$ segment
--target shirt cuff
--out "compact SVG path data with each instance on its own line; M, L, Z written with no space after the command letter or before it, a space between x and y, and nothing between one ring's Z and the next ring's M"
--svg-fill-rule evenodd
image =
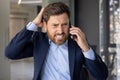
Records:
M84 57L92 60L96 60L95 59L94 51L90 48L91 49L86 52L83 52L83 55L86 56Z
M29 22L26 26L27 30L34 31L38 31L38 28L33 22Z

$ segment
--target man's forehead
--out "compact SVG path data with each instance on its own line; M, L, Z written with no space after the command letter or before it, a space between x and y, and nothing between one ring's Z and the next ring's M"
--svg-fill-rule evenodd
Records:
M61 23L59 22L64 23L68 23L69 22L69 18L67 17L63 17L55 16L51 16L48 21L48 22L57 23Z

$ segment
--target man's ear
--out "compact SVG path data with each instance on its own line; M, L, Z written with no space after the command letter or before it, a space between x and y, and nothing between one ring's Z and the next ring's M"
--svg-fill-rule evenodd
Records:
M43 31L46 32L47 30L47 24L44 20L43 22Z

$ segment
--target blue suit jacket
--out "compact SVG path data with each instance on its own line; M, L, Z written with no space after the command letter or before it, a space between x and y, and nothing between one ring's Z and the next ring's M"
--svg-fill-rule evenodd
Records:
M45 59L48 52L49 46L49 42L46 34L41 32L36 32L30 31L25 28L21 31L14 37L6 48L5 50L5 54L8 58L13 59L20 59L30 57L34 57L34 76L33 80L41 80L41 71L44 64ZM94 77L98 80L106 80L108 73L107 67L106 66L101 59L96 53L95 55L96 59L95 60L91 60L84 57L82 52L80 48L76 43L76 42L69 38L68 41L68 46L69 58L69 62L70 72L71 80L82 80L81 71L82 65L85 65L86 67Z

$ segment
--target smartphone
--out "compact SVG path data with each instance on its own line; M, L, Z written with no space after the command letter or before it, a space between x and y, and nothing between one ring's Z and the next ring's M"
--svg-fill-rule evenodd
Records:
M74 39L78 37L75 35L70 34L70 36L73 40ZM70 29L72 27L70 21L69 23Z

